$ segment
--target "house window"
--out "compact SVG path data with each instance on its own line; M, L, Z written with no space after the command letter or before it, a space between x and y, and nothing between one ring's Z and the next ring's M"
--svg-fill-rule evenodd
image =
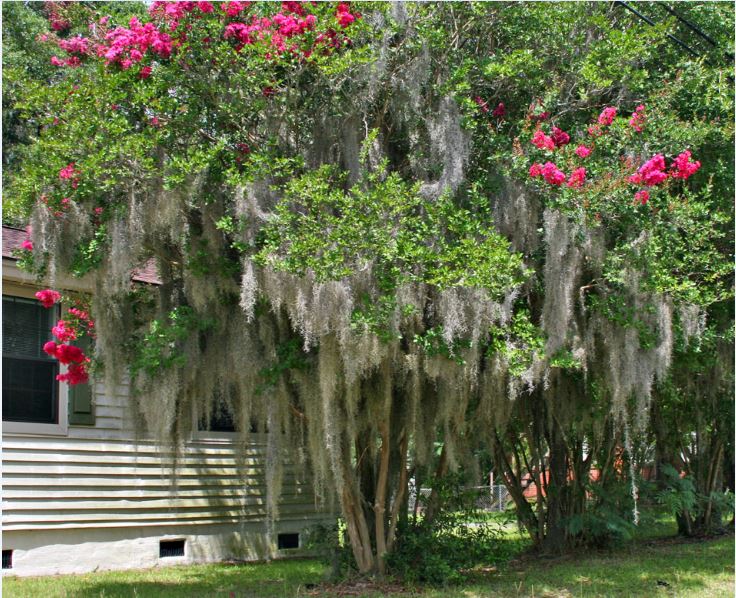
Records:
M42 348L45 342L52 339L51 329L54 324L54 318L57 314L55 308L46 309L36 300L17 297L3 296L3 421L28 423L59 424L59 392L56 377L58 373L58 362L43 352Z
M210 416L209 421L205 418L201 419L198 424L198 431L215 432L235 432L236 430L233 415L227 404L223 401L217 401Z

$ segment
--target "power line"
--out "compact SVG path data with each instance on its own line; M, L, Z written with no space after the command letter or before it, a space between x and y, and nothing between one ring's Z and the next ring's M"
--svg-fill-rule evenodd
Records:
M618 0L613 5L619 5L628 10L650 25L655 26L655 22L644 15L625 2ZM666 36L673 41L686 50L695 57L699 58L700 54L682 41L669 33L666 33Z

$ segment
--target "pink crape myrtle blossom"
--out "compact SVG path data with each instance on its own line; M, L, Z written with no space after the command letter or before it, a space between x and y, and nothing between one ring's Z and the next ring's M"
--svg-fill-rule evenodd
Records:
M637 132L642 132L646 118L645 111L645 107L642 103L641 105L637 106L629 121L629 125Z
M67 372L63 374L58 374L55 378L59 381L68 383L70 385L82 384L88 382L89 378L85 363L78 364L74 363L69 366Z
M62 342L67 342L71 340L76 340L77 336L77 330L64 320L59 320L56 326L52 327L51 331L54 336Z
M475 96L474 101L484 113L488 113L490 110L489 105L488 107L488 102L484 100L479 96Z
M173 43L169 35L158 30L153 23L143 24L134 16L129 23L129 28L118 27L105 35L105 42L98 47L98 54L105 59L107 65L118 64L123 70L127 70L132 64L140 62L149 50L160 58L170 58L173 48Z
M535 163L530 166L529 171L529 176L533 178L539 177L542 176L542 168L543 168L542 164L536 163Z
M72 188L77 189L79 182L79 175L82 172L75 168L75 163L71 161L66 167L62 168L59 172L59 178L62 180L70 180Z
M350 8L349 4L345 2L342 2L338 4L336 11L336 17L341 27L345 28L349 25L354 22L357 16L360 15L350 13Z
M568 144L570 142L570 138L569 134L554 125L552 128L552 138L556 147L561 147Z
M66 344L60 344L56 346L55 355L59 362L65 365L72 363L83 363L86 359L84 352L77 346Z
M87 55L91 53L90 40L79 35L68 39L61 39L58 43L59 48L71 54Z
M646 205L650 198L650 193L646 190L640 190L634 195L635 201L639 202L642 205Z
M559 186L565 182L566 176L553 162L546 162L542 168L541 173L546 182L552 185Z
M611 125L617 113L617 109L614 107L605 107L598 117L598 122L600 125L607 126Z
M654 186L660 184L669 177L665 172L665 161L662 154L657 154L642 165L637 172L629 178L629 182L636 184L643 184L646 186Z
M570 176L566 185L571 188L578 188L582 187L585 183L586 179L586 167L579 167L571 172Z
M554 150L555 146L554 140L549 136L544 133L541 129L537 129L534 134L531 141L533 145L534 145L540 149Z
M59 179L70 179L74 177L78 172L75 168L75 163L71 162L66 166L59 171Z
M303 2L297 1L282 1L281 6L282 12L290 12L296 14L303 17L305 13L304 9Z
M41 303L45 308L50 308L61 300L61 294L54 290L48 289L36 292L35 296Z
M505 106L503 102L499 102L492 112L492 116L498 118L502 118L506 115L506 110Z
M576 155L581 158L585 158L591 154L592 150L586 146L584 145L580 145L576 147L575 152Z
M687 150L677 156L674 160L670 170L670 173L673 178L679 178L685 180L697 172L701 165L700 161L690 162L691 152Z
M234 17L247 8L250 4L250 2L230 1L232 2L225 2L220 5L221 10L223 10L228 17Z
M56 342L52 341L47 341L43 346L43 351L49 355L56 358L57 346Z

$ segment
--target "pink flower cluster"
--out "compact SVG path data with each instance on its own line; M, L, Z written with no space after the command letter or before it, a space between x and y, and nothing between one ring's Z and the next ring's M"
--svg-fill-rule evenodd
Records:
M30 237L32 232L31 226L26 226L26 238L21 245L22 249L29 251L32 251L34 247Z
M50 25L52 30L58 32L65 31L71 27L71 22L58 12L64 3L48 1L49 2L45 2L45 7Z
M634 194L634 199L642 205L646 205L650 198L650 193L646 190L641 190Z
M35 293L35 297L40 301L44 308L49 308L60 301L61 297L60 293L54 290L46 289Z
M505 116L506 112L505 104L500 101L490 114L496 118L502 118ZM490 112L490 108L487 101L483 100L479 95L473 98L474 102L478 105L482 112L486 113Z
M80 35L67 39L61 39L58 43L59 48L71 54L88 55L91 51L89 39Z
M57 375L56 378L59 381L68 383L70 385L83 384L89 382L89 377L86 366L86 363L73 363L69 365L66 373Z
M358 14L351 14L349 4L345 2L342 2L338 4L336 11L336 17L341 27L345 28L361 16Z
M77 330L73 327L69 325L69 323L62 319L57 322L57 323L51 330L53 335L62 342L67 342L72 340L76 340L77 336Z
M552 126L552 138L556 147L561 147L569 143L571 137L565 132L556 126Z
M573 170L570 175L567 186L571 188L578 188L582 187L585 183L586 179L586 168L580 167Z
M250 5L250 2L231 1L222 3L220 8L224 11L228 17L232 17L236 16Z
M679 178L685 180L697 172L701 165L700 161L690 162L691 152L687 150L677 156L674 160L670 170L670 173L673 178Z
M285 40L314 29L316 22L316 17L310 14L303 18L290 14L277 13L270 19L263 17L252 16L250 24L235 22L229 23L225 28L224 39L236 39L239 43L238 49L245 45L253 44L270 38L270 44L277 52L282 53L286 52L287 48Z
M207 14L214 12L214 5L210 2L204 2L182 1L178 2L166 1L154 1L149 8L149 14L161 17L178 25L178 21L182 19L186 14L197 10L202 13ZM240 3L231 3L234 4L242 4Z
M224 32L224 38L237 41L236 51L247 45L258 43L267 43L279 56L288 52L296 54L299 47L294 43L287 45L287 41L315 30L318 18L312 14L306 14L303 3L295 2L283 2L280 12L268 18L252 15L249 21L243 22L238 21L227 23ZM330 28L316 35L312 48L302 51L302 58L309 58L314 50L322 46L326 54L334 48L338 48L345 44L349 45L350 39ZM336 17L341 27L345 28L361 16L357 13L350 13L349 3L340 3L336 10ZM244 7L231 5L244 3L231 3L227 7L227 16L237 16Z
M552 151L555 147L555 143L552 137L545 134L541 129L537 129L534 134L531 141L533 145L540 149L544 149Z
M67 40L57 41L58 47L68 53L67 57L54 56L50 61L57 66L75 67L80 65L83 57L94 54L104 59L106 66L115 65L126 71L150 55L166 60L185 39L192 25L187 23L186 29L179 27L181 20L188 17L197 19L216 12L213 2L172 1L154 1L148 11L155 21L143 24L135 16L130 20L129 27L118 27L110 31L106 29L107 17L89 25L98 43L80 36ZM245 14L250 2L231 1L219 4L221 12L214 17L225 20L223 37L238 42L234 48L238 51L248 44L262 43L273 49L265 57L274 58L290 53L307 59L317 50L326 55L343 46L351 44L351 40L341 31L362 17L359 12L351 12L350 2L340 2L335 8L336 25L309 38L312 48L300 49L298 45L288 41L316 29L317 17L306 10L307 3L292 1L281 2L281 11L269 17ZM141 79L148 79L153 72L151 66L142 66L138 74ZM163 23L169 32L179 30L174 39L160 29Z
M540 149L544 149L552 151L557 148L560 148L566 145L570 142L570 135L558 127L552 126L552 135L547 135L540 129L536 130L531 140L532 144Z
M67 371L56 376L57 380L73 385L88 382L89 377L87 367L90 361L82 349L68 343L77 339L79 326L86 326L88 335L93 336L94 322L89 316L89 312L78 307L73 307L68 310L76 324L67 320L61 319L52 329L52 333L59 342L49 341L43 345L44 352L58 360L61 364L68 365ZM36 293L37 298L46 309L61 301L61 295L58 291L47 289Z
M75 68L81 65L81 61L79 57L75 56L70 56L66 58L60 58L55 55L50 58L51 64L58 67L66 67Z
M601 113L598 118L598 124L605 126L610 126L617 114L617 109L614 107L605 107Z
M56 358L63 364L66 365L70 363L81 363L85 361L86 357L84 353L79 347L66 344L58 344L53 341L49 341L43 345L43 349L47 354Z
M656 154L641 165L633 174L628 174L637 167L633 156L621 156L621 165L626 174L615 179L613 173L604 174L604 180L613 179L617 187L624 179L631 184L647 187L647 189L638 189L634 196L635 202L644 206L651 200L651 188L661 185L669 178L686 180L700 169L702 163L692 160L692 153L687 150L676 156L668 170L663 154ZM531 164L528 174L532 178L542 178L551 185L560 186L566 183L568 188L579 189L586 185L587 171L584 167L572 165L568 160L563 163L572 170L569 177L553 162ZM546 135L538 124L530 142L538 149L551 150L563 147L569 143L570 135L553 125L551 135ZM588 132L595 137L603 135L607 132L606 128L614 122L617 112L616 107L607 107L600 113L595 122L588 127ZM643 131L646 118L644 104L636 107L629 123L637 132ZM574 150L576 157L584 159L591 155L595 146L579 144ZM565 152L561 152L564 158L569 155Z
M79 176L81 173L81 171L75 168L75 163L71 161L66 167L62 168L59 172L59 178L62 180L70 180L72 188L77 189L79 182Z
M552 185L559 186L565 182L566 176L553 162L546 162L544 165L537 163L531 165L529 172L530 177L534 178L542 176L546 182Z
M57 42L59 48L69 54L67 58L60 58L55 55L51 57L50 61L55 66L64 66L73 68L81 65L81 59L91 53L90 40L80 35L69 39L62 39Z
M665 161L662 154L657 154L642 165L635 174L629 177L629 182L635 184L643 184L646 186L655 186L665 181L668 176L665 172Z
M137 17L132 17L129 23L129 28L118 27L105 35L105 42L98 47L98 55L104 58L107 65L117 64L125 71L134 64L142 61L146 52L150 51L161 58L166 58L170 57L173 47L171 38L168 34L160 32L152 23L141 24Z
M629 125L637 132L642 132L646 119L645 111L645 107L642 103L641 105L637 106L629 121Z

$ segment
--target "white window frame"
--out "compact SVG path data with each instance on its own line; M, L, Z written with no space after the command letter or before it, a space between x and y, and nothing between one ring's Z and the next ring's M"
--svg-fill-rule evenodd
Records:
M58 422L53 424L43 423L2 421L2 435L8 434L31 435L68 436L68 385L56 381L57 386L58 416ZM38 289L7 282L3 282L2 295L13 297L35 299L35 293ZM68 368L60 363L60 372L64 374Z

